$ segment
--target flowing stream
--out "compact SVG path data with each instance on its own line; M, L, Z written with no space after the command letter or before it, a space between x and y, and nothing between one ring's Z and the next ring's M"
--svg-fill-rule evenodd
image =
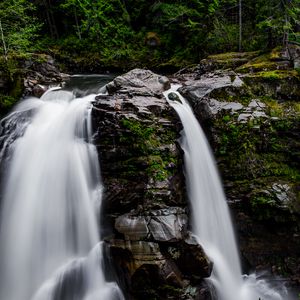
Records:
M5 180L2 189L0 240L0 300L75 300L124 299L122 294L116 283L106 281L103 270L102 244L99 240L99 211L101 204L102 188L96 148L91 142L91 103L95 95L91 95L76 99L71 91L49 90L40 99L30 98L21 102L10 115L1 121L1 152L2 176Z
M217 299L226 300L285 300L289 298L284 288L279 292L269 286L265 280L256 278L254 274L247 276L242 276L240 260L229 211L215 162L205 135L186 100L175 90L179 87L174 86L172 89L165 92L165 96L172 107L175 109L181 120L183 127L181 146L184 151L185 173L188 196L191 205L192 225L193 232L209 257L213 262L213 270L209 280L213 285L217 295Z

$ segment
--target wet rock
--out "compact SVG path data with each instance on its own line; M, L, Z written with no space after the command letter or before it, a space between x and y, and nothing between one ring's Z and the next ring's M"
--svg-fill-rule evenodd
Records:
M182 158L180 150L176 143L176 139L179 135L179 130L181 126L175 113L162 94L165 88L165 80L150 71L137 69L118 77L106 87L110 90L110 95L100 95L96 97L92 113L94 126L97 130L94 136L94 141L99 150L103 177L106 188L105 195L105 206L108 214L112 212L119 215L125 214L142 206L145 210L153 208L157 209L172 206L183 204L183 196L181 188L183 184L183 178L180 171Z
M247 122L252 118L252 114L248 113L244 113L240 114L237 121L240 122Z
M109 240L110 248L115 249L117 248L124 249L130 252L130 259L134 261L134 264L130 270L132 274L141 266L145 264L149 264L160 265L164 264L166 260L164 256L160 253L159 243L140 241L126 241L118 239L118 240Z
M151 210L146 212L146 215L134 215L133 213L127 214L121 216L116 219L115 226L116 230L124 235L126 240L145 240L145 239L163 242L173 242L181 240L186 236L187 222L187 216L182 208L174 207L158 210Z
M194 294L203 294L202 278L210 276L211 268L212 265L203 251L201 247L197 244L196 240L188 239L172 245L145 241L128 241L114 239L108 241L111 253L118 270L122 270L122 277L126 279L127 288L133 295L149 289L154 293L160 294L162 289L167 285L172 290L177 290L178 295L178 299L194 299L182 296L190 293L192 286L189 285L191 281L199 284L199 287L193 287ZM177 250L178 255L171 254ZM149 296L150 291L145 293Z
M108 85L109 95L98 95L93 106L94 140L99 151L105 188L104 197L104 211L111 224L111 230L107 236L119 274L127 273L121 278L127 278L127 289L132 297L138 298L185 299L209 299L203 290L203 298L199 297L203 278L210 275L212 265L196 240L190 242L188 238L184 179L182 175L182 153L175 141L179 136L181 128L180 122L162 95L165 88L161 82L159 75L139 70L130 73ZM274 117L270 112L272 108L263 96L276 94L255 91L257 85L247 82L248 74L242 76L230 71L217 71L203 75L182 73L174 82L183 84L180 91L190 103L209 136L214 151L217 156L230 205L238 210L234 215L237 222L242 254L246 265L254 268L259 265L264 267L273 266L278 272L281 262L283 271L288 270L285 258L294 259L299 249L298 229L295 204L291 205L291 190L295 196L297 159L291 160L297 152L295 115L290 115L288 121L280 116ZM294 264L289 263L295 279L298 275ZM285 189L285 184L289 185L290 189ZM132 76L137 78L131 81Z
M202 98L199 102L195 104L195 107L196 111L201 112L201 116L202 120L208 120L215 119L218 115L219 114L223 112L232 113L232 114L240 111L245 107L241 104L236 102L222 102L212 98L206 97Z
M178 90L183 96L193 101L197 101L202 98L206 96L213 96L210 94L214 91L218 91L222 90L226 88L231 88L233 93L236 92L239 94L241 93L242 89L240 89L243 85L243 81L237 75L232 82L232 76L225 72L224 73L220 73L220 75L216 74L207 74L200 79L196 80L188 80L184 83L183 87Z
M164 257L161 252L158 243L141 241L133 241L113 240L109 241L113 257L117 255L122 257L122 249L128 253L126 260L122 260L122 264L129 273L129 278L134 277L136 273L139 273L139 270L147 266L151 265L156 267L157 272L157 276L159 280L173 285L181 287L185 285L181 273L178 269L177 265L173 262Z
M148 223L145 217L139 217L141 216L133 217L126 215L122 215L116 219L115 225L115 229L119 232L124 234L126 240L141 240L147 237L149 233L149 230L147 225Z
M177 216L173 214L169 214L171 215L161 216L152 217L149 223L149 228L154 240L159 241L174 241L182 239L185 234L186 229L187 225L187 216L184 214Z
M253 99L248 105L248 107L252 109L261 110L265 108L266 106L265 104L260 101L256 99Z
M174 260L183 274L196 277L205 278L209 277L212 271L213 263L208 258L205 253L203 249L196 239L196 238L191 235L189 235L186 239L177 244L176 247L170 245L167 249L168 252Z
M289 185L285 184L278 184L274 183L272 186L272 189L275 194L276 197L283 205L287 203L289 199L289 195L290 189Z
M113 81L106 86L107 90L111 94L117 91L121 93L127 93L132 95L151 96L156 96L160 97L162 96L161 92L170 88L170 83L167 77L157 75L152 72L148 70L139 69L135 69L121 76L116 77Z
M32 95L39 97L49 88L55 86L62 86L64 81L69 79L70 75L63 73L61 73L56 65L54 60L51 56L47 56L37 57L33 56L33 58L25 61L24 63L27 69L24 80L24 91L23 96L27 96Z
M47 90L47 87L39 84L37 84L32 88L32 92L33 96L38 97L36 98L40 98Z
M181 104L181 101L178 95L177 94L172 92L173 93L169 93L168 95L168 99L174 101L180 102Z
M182 153L175 140L179 137L181 126L177 116L163 95L163 91L169 87L169 80L150 71L146 70L135 69L128 73L118 77L106 86L108 95L97 95L92 109L93 125L96 129L94 140L100 154L101 171L105 187L103 205L104 213L111 222L111 229L106 235L119 276L126 279L126 290L136 298L139 294L146 298L160 293L164 286L169 286L172 290L178 289L181 294L186 282L173 259L161 252L162 243L176 243L182 240L186 234L187 218L185 210L186 202L184 196L184 179L181 172L182 168ZM166 295L171 292L164 292Z

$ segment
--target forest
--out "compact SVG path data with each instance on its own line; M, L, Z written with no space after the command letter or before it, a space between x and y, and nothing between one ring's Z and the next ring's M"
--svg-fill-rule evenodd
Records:
M135 66L160 69L169 68L174 69L198 62L202 58L210 54L234 51L246 51L267 50L286 43L288 41L300 43L300 0L238 0L215 0L211 1L201 0L27 0L3 0L0 4L0 35L1 39L0 50L4 59L18 55L29 55L33 53L47 53L62 61L72 61L79 64L88 65L92 64L107 69L118 69L127 70Z

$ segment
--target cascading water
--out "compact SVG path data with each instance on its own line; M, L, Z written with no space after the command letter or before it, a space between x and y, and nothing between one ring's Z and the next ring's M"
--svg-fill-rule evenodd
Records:
M186 183L189 200L191 205L192 223L192 229L207 254L213 262L213 270L209 280L213 285L217 294L217 299L226 300L286 300L287 296L285 291L279 292L269 287L265 280L256 280L255 275L247 276L242 276L240 261L230 216L225 197L215 163L208 143L206 137L186 100L175 90L179 87L174 86L172 89L165 92L165 96L170 104L176 111L180 118L183 125L183 130L181 144L184 154Z
M41 99L33 98L24 101L7 117L1 121L2 133L0 140L2 147L1 155L2 161L8 171L4 170L6 179L3 185L1 213L0 242L0 300L76 300L123 299L122 293L114 282L106 282L102 267L102 246L99 240L97 214L100 208L102 189L96 148L91 142L91 103L95 95L75 99L71 92L54 90L44 93Z

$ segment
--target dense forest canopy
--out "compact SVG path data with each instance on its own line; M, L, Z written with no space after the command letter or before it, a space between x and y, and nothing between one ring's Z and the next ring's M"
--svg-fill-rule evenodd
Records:
M300 21L300 0L215 0L211 1L201 0L49 0L2 0L0 4L0 21L1 51L5 57L11 53L41 52L72 57L86 57L87 52L90 58L101 62L107 66L127 65L134 66L181 65L198 62L206 54L241 50L245 51L262 50L283 44L288 40L299 41Z

